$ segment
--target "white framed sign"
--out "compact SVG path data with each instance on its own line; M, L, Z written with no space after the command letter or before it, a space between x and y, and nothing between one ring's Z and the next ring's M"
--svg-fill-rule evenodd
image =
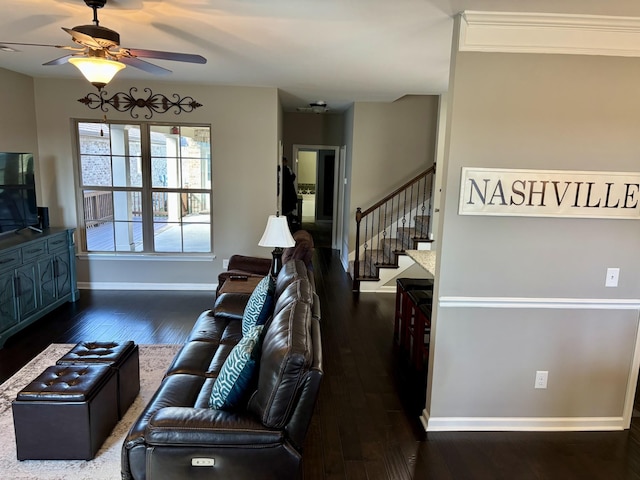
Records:
M640 219L640 173L512 169L462 167L459 207L459 215L487 215L591 218Z

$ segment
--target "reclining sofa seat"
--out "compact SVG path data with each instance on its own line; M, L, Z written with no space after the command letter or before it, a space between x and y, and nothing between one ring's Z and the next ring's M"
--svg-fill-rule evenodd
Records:
M122 478L139 480L195 478L264 479L297 478L301 473L302 448L317 398L322 373L322 359L318 305L310 274L301 260L292 260L284 265L276 280L274 314L267 324L261 349L256 385L245 407L233 411L215 410L208 407L211 390L224 361L241 337L241 320L248 295L227 293L219 296L213 309L202 313L196 322L188 339L174 359L157 391L131 428L124 442L122 452ZM207 466L194 466L199 462L205 462Z

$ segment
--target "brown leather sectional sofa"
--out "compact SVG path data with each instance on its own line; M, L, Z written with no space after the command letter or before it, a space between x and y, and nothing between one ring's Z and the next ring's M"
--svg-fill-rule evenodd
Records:
M242 336L241 319L249 294L224 293L218 297L212 310L203 312L197 320L186 343L175 357L155 395L133 425L124 442L122 452L122 476L124 480L213 478L244 479L294 479L300 476L304 440L315 406L323 372L319 305L312 274L301 260L292 260L284 264L275 282L275 305L273 315L265 326L266 330L261 348L255 386L249 394L247 404L232 411L218 410L209 407L209 399L213 385L227 356Z

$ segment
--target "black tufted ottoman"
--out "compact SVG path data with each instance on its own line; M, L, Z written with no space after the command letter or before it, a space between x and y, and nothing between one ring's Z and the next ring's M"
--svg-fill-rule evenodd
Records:
M18 460L77 459L89 460L93 458L118 421L116 377L109 365L55 365L48 368L20 392L12 403Z
M118 396L118 419L122 418L140 391L139 372L139 352L138 347L132 340L121 343L113 342L82 342L78 344L56 362L60 365L107 364L116 372Z

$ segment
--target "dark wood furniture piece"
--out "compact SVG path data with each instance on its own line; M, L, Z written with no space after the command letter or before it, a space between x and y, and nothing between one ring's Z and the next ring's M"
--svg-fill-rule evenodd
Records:
M69 301L74 302L79 298L76 279L75 256L75 247L73 239L73 229L52 229L39 233L29 230L23 230L17 233L9 233L0 237L0 349L9 337L64 303Z
M225 281L218 291L218 295L225 293L246 293L251 294L254 290L258 284L264 277L251 276L244 279L238 279L230 278Z
M422 370L428 355L428 349L430 330L430 322L432 305L433 279L398 278L396 282L396 292L394 322L394 342L399 347L401 354L406 355L412 366L418 370Z

